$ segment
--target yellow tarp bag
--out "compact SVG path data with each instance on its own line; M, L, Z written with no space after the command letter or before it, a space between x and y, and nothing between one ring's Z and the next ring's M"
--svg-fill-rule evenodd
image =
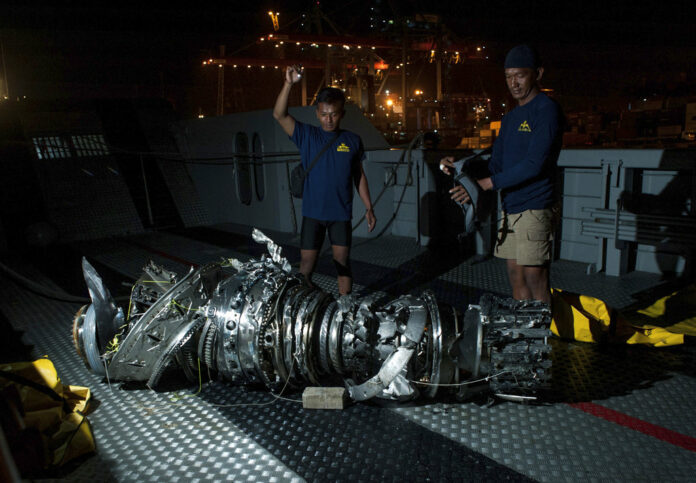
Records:
M39 430L43 444L43 451L36 454L43 454L43 461L35 461L35 468L49 469L58 467L79 456L93 452L96 448L89 423L83 413L87 408L91 394L89 388L79 386L63 385L52 362L47 357L30 362L23 362L0 364L0 392L12 389L18 393L20 405L17 409L23 417L22 426Z
M696 336L696 285L690 285L682 289L659 299L645 307L633 309L624 313L632 322L648 329L665 329L671 332L692 336Z
M696 286L692 285L664 297L643 308L633 308L620 312L611 308L603 301L597 298L563 291L559 289L552 289L552 332L562 338L588 342L598 342L602 341L649 345L659 347L684 344L684 335L696 336Z

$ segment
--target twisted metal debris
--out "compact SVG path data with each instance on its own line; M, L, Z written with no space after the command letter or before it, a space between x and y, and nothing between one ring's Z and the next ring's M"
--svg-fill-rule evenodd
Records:
M252 239L267 246L269 254L247 262L229 261L237 273L229 277L219 263L208 264L181 277L150 261L134 285L127 313L117 306L94 268L83 258L83 271L92 301L77 312L73 324L73 341L78 353L90 369L113 380L146 382L149 387L156 388L167 371L182 370L191 381L197 381L201 369L229 382L264 386L273 392L288 386L345 385L354 402L378 397L405 401L420 396L432 398L445 389L463 398L484 389L500 397L518 401L533 400L550 381L549 307L539 302L521 302L485 294L478 305L470 305L463 317L453 308L437 302L433 293L427 290L418 297L408 294L378 305L376 297L333 296L318 289L306 287L281 254L281 248L256 228Z

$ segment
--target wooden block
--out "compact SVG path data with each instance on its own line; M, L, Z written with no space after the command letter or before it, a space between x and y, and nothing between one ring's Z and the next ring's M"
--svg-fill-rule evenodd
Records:
M348 397L346 389L342 387L308 387L303 391L302 400L304 409L344 409L348 401Z

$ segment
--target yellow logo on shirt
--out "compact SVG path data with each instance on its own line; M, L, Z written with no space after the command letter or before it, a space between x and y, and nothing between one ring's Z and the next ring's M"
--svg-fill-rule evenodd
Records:
M527 121L526 120L522 122L518 128L518 131L523 132L531 132L531 129Z
M339 152L350 152L350 147L346 145L346 144L342 142L337 148L336 151Z

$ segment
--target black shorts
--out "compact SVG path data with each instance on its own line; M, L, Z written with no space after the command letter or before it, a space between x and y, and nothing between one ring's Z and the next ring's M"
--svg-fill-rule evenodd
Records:
M331 245L343 246L350 247L352 240L352 228L350 220L342 221L331 221L312 219L314 218L303 217L301 233L301 249L310 250L319 250L324 242L326 230L328 230Z

